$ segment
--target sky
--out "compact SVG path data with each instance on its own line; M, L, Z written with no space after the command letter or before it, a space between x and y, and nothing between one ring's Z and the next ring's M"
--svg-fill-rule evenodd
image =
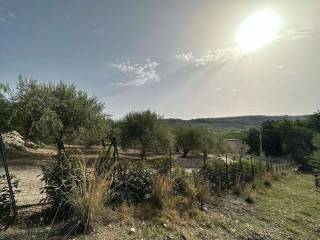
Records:
M54 0L50 1L38 0L0 0L0 82L8 83L14 88L19 75L35 79L41 82L54 82L63 81L76 84L78 88L95 96L105 104L105 112L116 118L122 117L130 111L150 109L166 117L189 119L193 118L252 115L289 115L310 114L320 109L320 0L278 0L274 1L252 0L115 0ZM239 44L238 34L244 28L246 45L260 42L252 42L252 34L262 35L270 27L270 31L274 30L272 18L265 17L258 21L251 17L267 11L277 16L277 31L272 36L272 40L256 49L249 51ZM251 27L246 28L246 20ZM262 39L267 41L269 34Z

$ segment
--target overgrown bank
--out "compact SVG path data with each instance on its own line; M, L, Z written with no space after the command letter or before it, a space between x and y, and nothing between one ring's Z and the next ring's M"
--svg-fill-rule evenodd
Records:
M315 191L312 175L289 174L273 181L271 188L263 188L254 192L255 204L248 204L242 198L232 195L212 198L210 202L206 202L206 212L198 209L191 209L179 215L174 211L168 211L161 214L154 214L153 217L146 218L147 213L152 216L147 206L140 205L130 207L123 205L115 211L111 210L108 215L92 234L85 236L72 236L71 239L168 239L181 239L182 235L189 239L303 239L314 240L320 238L320 208L319 203L320 193ZM36 225L31 228L26 228L22 226L17 226L2 234L0 239L44 239L49 230L47 226ZM54 231L49 239L64 239L61 235L54 235Z

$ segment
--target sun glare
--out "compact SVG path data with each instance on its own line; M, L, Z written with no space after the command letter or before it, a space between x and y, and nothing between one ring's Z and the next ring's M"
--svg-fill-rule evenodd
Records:
M280 21L279 17L274 13L272 11L264 10L253 15L247 18L241 25L236 36L236 40L239 47L246 53L250 53L255 51L269 43L275 38L277 33L279 29Z

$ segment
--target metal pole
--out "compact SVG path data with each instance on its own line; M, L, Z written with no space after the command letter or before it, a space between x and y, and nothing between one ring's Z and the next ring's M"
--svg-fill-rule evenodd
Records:
M262 173L261 163L261 159L259 156L258 162L259 160L258 164L259 162L259 172L260 178Z
M10 196L12 204L13 211L14 215L15 218L17 214L16 205L16 204L13 191L11 180L10 176L7 162L4 151L4 145L3 141L2 132L0 132L0 146L1 154L5 170L7 181L9 189Z
M170 179L171 181L172 171L172 150L170 146L169 151L169 169Z
M229 186L229 173L228 160L228 156L226 153L226 163L225 161L226 165L226 177L227 179L226 178L227 184L227 189Z
M239 159L240 163L240 183L242 181L243 169L242 160L242 156L241 154Z
M264 157L263 147L262 142L262 131L260 127L259 130L259 138L260 152L260 157Z
M251 170L252 180L254 180L254 169L253 162L253 158L251 155L250 159L251 165Z
M204 151L203 156L203 165L205 169L206 167L206 151Z

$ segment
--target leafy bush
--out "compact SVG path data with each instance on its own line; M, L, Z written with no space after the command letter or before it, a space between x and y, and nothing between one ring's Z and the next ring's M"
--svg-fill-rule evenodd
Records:
M41 181L45 184L41 192L46 194L46 198L41 201L50 203L50 212L48 213L49 217L53 216L57 213L62 218L69 217L72 213L72 204L70 203L68 195L72 193L72 189L77 186L78 186L80 182L83 175L83 170L81 164L80 159L73 157L68 157L64 155L58 155L56 161L52 167L43 168Z
M172 190L173 194L178 195L185 195L188 189L188 185L189 177L187 173L186 173L184 169L177 169L173 172L172 177Z
M115 170L113 173L112 181L109 192L109 201L113 203L118 203L127 202L128 204L133 203L138 203L143 201L147 195L151 195L152 189L154 171L145 168L141 165L129 165L125 162L119 162L117 166L115 166Z
M0 223L6 223L12 214L12 202L10 197L10 193L6 178L6 177L7 176L3 175L1 176L0 177ZM18 192L17 187L18 189L18 184L19 180L15 177L12 174L10 177L14 193L16 193Z
M160 174L167 174L170 170L170 162L169 158L163 158L165 159L161 159L161 160L154 163L154 169Z
M139 150L141 158L144 159L146 156L147 152L158 152L167 150L171 144L173 140L173 138L169 127L162 121L162 117L154 112L148 111L135 112L131 112L126 115L123 120L119 123L120 131L120 144L123 149L134 148Z

